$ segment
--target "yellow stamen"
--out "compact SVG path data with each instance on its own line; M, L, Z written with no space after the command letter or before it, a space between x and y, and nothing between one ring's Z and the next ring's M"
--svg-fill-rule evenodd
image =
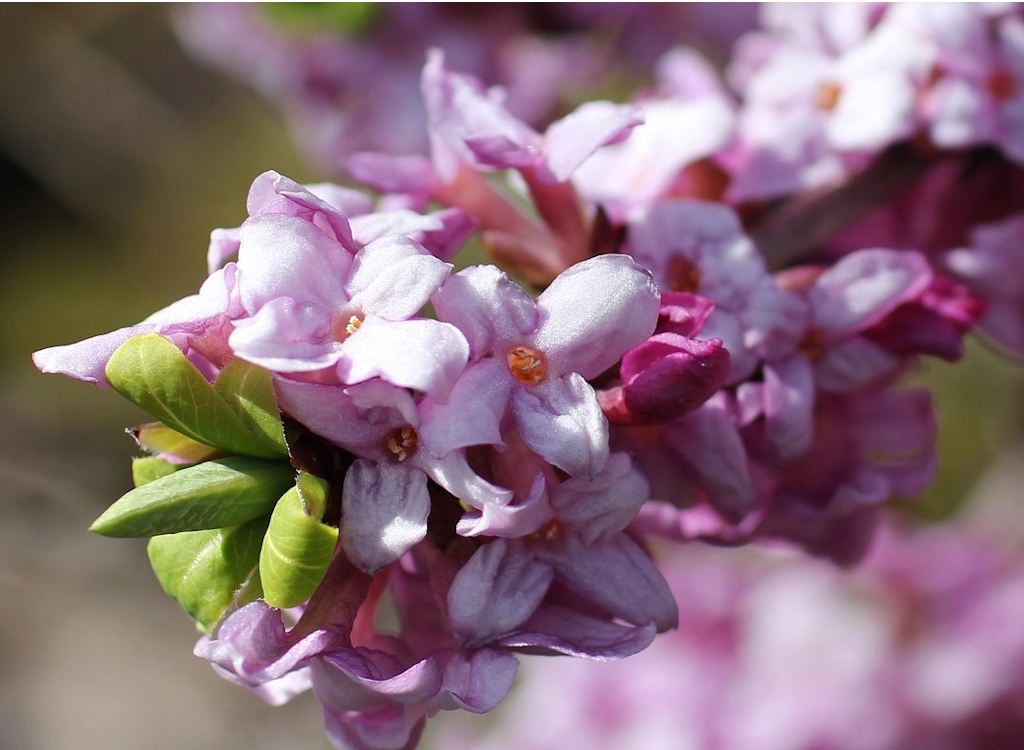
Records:
M385 447L388 452L393 455L396 461L400 463L403 462L416 452L418 445L418 435L416 431L412 426L407 425L390 431L385 440Z
M347 319L344 313L334 319L331 331L331 336L337 341L343 341L357 332L360 328L363 322L362 318L356 314L349 315Z

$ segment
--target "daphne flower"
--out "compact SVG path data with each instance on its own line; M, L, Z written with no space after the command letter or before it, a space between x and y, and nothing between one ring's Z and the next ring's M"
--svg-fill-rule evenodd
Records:
M736 214L722 205L695 201L675 201L659 204L638 215L630 222L625 249L651 271L662 292L691 292L713 301L714 308L701 330L702 338L719 338L732 359L728 382L735 383L749 376L756 366L758 358L791 340L795 301L779 289L766 269L762 255L744 234Z
M573 475L596 476L608 458L607 425L589 380L615 364L626 351L653 333L660 300L649 275L626 256L599 256L564 271L535 301L495 268L475 267L452 276L432 299L440 319L455 325L468 339L471 363L455 385L447 405L430 398L424 405L424 430L448 448L479 444L501 444L501 423L507 407L525 443L551 463Z
M467 350L463 339L451 326L425 319L414 319L433 291L443 282L451 267L437 259L413 241L399 236L385 236L363 247L353 256L342 244L321 232L315 225L296 216L265 214L251 218L240 228L239 271L239 297L248 317L238 322L229 342L235 352L245 359L277 372L310 372L334 368L342 382L357 383L377 376L401 386L444 393L464 365Z

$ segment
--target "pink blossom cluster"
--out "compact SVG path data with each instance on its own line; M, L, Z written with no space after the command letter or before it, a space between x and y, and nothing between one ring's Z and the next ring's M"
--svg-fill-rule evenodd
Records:
M737 177L729 188L735 200L759 199L832 183L864 166L866 160L893 143L915 139L933 149L960 149L990 144L1019 165L1024 159L1024 19L1011 4L862 4L800 8L782 4L765 6L762 12L763 29L746 35L737 46L730 67L730 79L741 96L737 149L728 156Z
M991 529L952 527L914 529L887 524L870 556L856 571L841 571L820 561L790 555L689 548L665 556L661 562L681 607L679 630L662 636L645 653L620 662L596 665L549 659L526 659L516 688L491 725L455 716L439 721L425 746L455 750L508 748L551 750L569 745L596 748L644 747L653 750L909 750L979 750L1016 747L1024 730L1023 636L1019 627L1024 589L1024 560L1019 547ZM1019 526L1019 511L999 516L1006 528Z
M560 118L523 119L510 111L510 92L453 69L441 49L430 50L420 78L425 149L345 152L345 169L376 196L328 183L302 185L272 171L255 178L241 227L213 231L201 291L128 328L35 354L38 368L105 386L107 364L120 345L144 333L168 338L209 381L236 359L270 372L293 466L328 482L326 514L338 531L338 546L314 593L294 609L241 601L195 649L223 675L277 704L310 687L323 706L329 736L336 746L395 750L415 746L427 716L444 709L492 710L510 690L520 651L609 659L632 655L677 623L681 613L649 550L653 539L735 546L770 540L846 564L864 557L889 500L919 494L934 476L936 422L928 390L898 385L922 355L958 360L965 335L978 324L1005 345L1024 351L1024 280L1020 203L975 190L1009 174L1021 186L1013 103L1021 14L1017 9L866 7L766 9L763 29L741 39L731 69L732 91L695 49L675 48L656 62L656 82L626 103L588 100ZM456 269L451 260L470 237L498 263ZM291 75L294 47L268 57L268 74ZM237 39L254 54L281 41L255 34Z
M660 54L684 38L700 39L706 48L725 50L738 35L752 27L755 15L752 3L723 8L707 3L679 5L627 4L390 4L352 3L335 14L300 8L278 10L257 4L211 3L175 9L175 26L185 47L197 58L246 83L283 112L291 130L306 153L332 175L352 149L372 148L396 151L425 148L427 143L418 91L419 72L427 49L442 46L460 69L471 70L487 80L503 85L509 110L533 125L549 119L566 103L593 95L598 81L640 79Z
M311 686L323 705L329 734L338 746L401 748L415 742L426 714L442 709L490 710L507 693L516 670L515 651L536 650L605 659L633 654L677 621L676 603L644 548L626 529L648 494L648 481L629 455L609 448L608 424L591 383L654 333L661 300L650 273L624 254L602 255L578 263L557 276L535 300L494 266L474 266L453 274L445 257L473 225L460 210L422 214L405 209L374 211L365 195L329 184L305 187L270 171L256 179L248 196L248 218L238 229L214 231L209 254L212 272L200 291L134 326L34 355L39 368L105 385L105 367L119 345L140 334L157 332L175 343L211 381L231 359L243 359L271 371L279 409L286 420L292 464L328 480L337 491L326 514L339 519L340 539L334 559L310 600L286 615L260 600L234 610L196 649L224 674L275 703ZM390 606L401 625L398 636L379 629L379 615ZM438 317L420 314L429 301ZM189 457L163 451L180 464Z

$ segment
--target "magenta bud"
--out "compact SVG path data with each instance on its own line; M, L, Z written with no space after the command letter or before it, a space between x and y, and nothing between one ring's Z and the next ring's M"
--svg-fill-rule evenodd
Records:
M698 340L671 333L661 333L653 336L627 353L623 358L620 371L623 381L622 400L635 421L653 423L670 421L700 406L722 387L729 370L730 358L720 339Z
M901 355L926 354L952 361L958 360L963 354L963 335L978 322L986 310L986 302L972 294L962 285L947 277L936 276L929 287L918 299L900 305L881 321L864 332L867 338L891 351Z
M661 296L657 333L671 333L687 337L691 337L699 333L715 306L714 302L708 299L689 292L663 292Z

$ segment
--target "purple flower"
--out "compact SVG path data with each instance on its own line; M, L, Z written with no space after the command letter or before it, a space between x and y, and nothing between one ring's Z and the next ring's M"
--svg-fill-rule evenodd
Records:
M887 145L908 137L918 128L917 93L925 83L934 58L929 49L917 43L912 34L898 24L874 23L875 12L867 5L855 7L809 7L790 10L765 10L765 17L772 28L767 32L756 32L740 41L732 78L744 96L738 127L738 142L730 157L734 179L729 195L736 202L764 198L839 181L848 171L848 157L876 153Z
M614 454L603 471L590 481L577 478L554 484L537 480L551 507L550 521L529 536L517 539L499 539L485 543L456 575L448 596L449 617L455 632L466 645L480 645L497 641L506 645L523 646L536 636L526 634L542 626L530 619L544 614L551 607L574 609L572 597L581 597L599 611L642 628L653 622L659 631L675 625L675 605L647 555L623 531L647 496L647 482L624 453ZM570 627L558 637L575 641L574 653L588 654L584 633L571 633L587 619L574 626L572 616L562 625ZM578 616L595 617L589 608L580 607ZM588 652L595 656L608 657L614 654L603 650ZM568 596L560 595L555 585L567 589ZM620 631L614 638L622 638L628 631Z
M1024 21L1018 9L977 7L966 5L936 5L912 8L896 6L887 15L883 23L901 27L913 34L915 45L932 49L935 57L933 80L924 95L922 106L932 140L942 148L963 148L982 143L994 143L1011 159L1019 163L1024 161Z
M471 363L456 383L446 404L429 397L424 403L424 432L446 449L482 444L501 445L501 423L507 407L522 438L532 450L571 475L596 476L608 458L607 425L589 380L614 365L628 349L644 340L654 330L660 299L648 273L624 256L600 256L571 267L556 278L535 301L494 267L474 267L453 275L431 299L440 319L455 325L468 339Z
M858 561L867 550L884 502L895 494L910 498L921 492L933 479L937 465L935 446L936 420L928 391L922 389L886 390L819 398L814 415L814 439L808 452L771 475L763 491L772 499L770 512L760 525L758 535L791 539L815 554L825 555L847 564Z
M40 372L61 374L105 388L107 384L105 369L108 361L119 346L129 339L147 333L159 333L177 345L200 370L211 376L232 357L227 342L233 319L242 314L237 295L237 269L233 263L211 275L196 294L178 301L154 313L139 323L68 345L47 348L33 353L33 361Z
M485 91L477 79L450 71L445 66L443 53L436 49L429 53L422 80L422 92L427 109L434 166L441 182L450 182L454 179L460 162L484 168L533 170L543 182L564 182L597 148L621 140L643 120L637 108L604 102L588 102L566 117L551 124L543 136L509 113L503 105L504 94L498 88Z
M719 339L694 339L715 307L710 301L688 292L666 292L661 295L662 301L655 335L623 356L619 374L623 384L597 392L604 414L615 424L649 424L671 421L698 407L714 395L724 384L730 368L730 357Z
M1024 240L1024 215L1017 214L999 222L977 226L972 233L969 246L952 251L946 256L945 265L975 292L988 302L989 307L982 320L982 328L999 343L1016 352L1024 352L1024 252L1021 245Z
M1021 630L1008 625L1020 620L1024 572L1019 546L1007 538L1006 529L1019 528L1019 512L997 514L1001 527L996 533L967 518L941 527L916 529L888 524L871 555L857 570L839 570L829 563L775 550L768 554L686 545L661 561L675 596L682 603L679 629L661 636L645 653L609 665L540 658L523 658L519 687L488 724L451 716L437 722L434 737L437 745L454 750L496 750L513 747L553 750L569 745L608 750L620 747L827 750L1014 747L1024 728L1019 708L1024 686L1020 667L1024 646Z
M900 306L920 298L931 285L933 278L930 265L919 253L872 249L851 253L820 274L802 294L806 307L803 332L795 349L787 355L779 351L764 364L764 384L741 384L742 398L749 403L760 400L768 438L780 457L796 457L806 450L812 438L811 418L815 391L846 391L866 385L896 371L904 362L903 356L862 335L881 323Z
M415 317L452 268L431 255L419 244L387 227L388 217L373 216L355 225L365 237L380 237L357 249L350 225L341 211L300 188L294 191L274 191L270 201L256 204L250 195L251 217L239 228L238 293L247 317L237 322L229 342L236 355L276 372L316 372L331 368L342 382L355 383L379 376L399 386L444 393L465 364L466 343L452 326ZM424 223L406 223L406 228L424 229Z
M590 203L600 205L615 222L624 223L637 211L667 196L676 186L685 168L715 153L726 144L733 127L733 106L711 67L695 51L678 48L664 56L660 64L661 91L634 101L643 111L643 124L635 128L624 141L598 150L577 169L572 178L582 197Z
M738 217L728 207L697 201L678 201L655 205L629 223L626 248L641 264L650 269L662 292L691 292L713 301L715 306L700 332L703 338L721 340L732 359L728 382L735 383L749 376L755 368L759 357L786 345L794 336L794 310L799 313L799 302L780 290L766 270L763 259L751 241L744 235Z
M722 529L749 517L757 509L758 497L734 402L727 392L719 392L700 407L676 420L656 428L616 426L611 434L614 448L634 452L651 485L651 501L640 512L637 529L680 539L689 539L699 535L686 530L694 513L725 519L719 525ZM751 538L749 533L744 533L744 540Z
M227 616L212 636L200 639L194 652L210 661L221 676L248 687L272 702L284 702L300 689L311 687L322 706L328 735L335 747L368 750L407 748L416 743L427 714L442 709L462 708L480 712L490 711L507 693L516 672L516 660L510 654L489 649L462 650L438 624L444 619L433 589L437 582L413 566L408 570L394 567L372 579L352 568L343 555L337 555L324 583L291 629L286 628L281 612L258 600ZM384 586L388 586L395 600L402 629L401 637L383 635L375 630L374 620Z
M357 457L343 478L341 545L350 559L361 569L372 574L396 560L426 536L431 503L428 491L428 477L458 498L475 507L507 504L513 492L484 481L468 464L464 451L435 444L434 436L423 429L418 405L409 392L376 379L348 387L298 382L279 377L274 384L281 409L312 431Z

